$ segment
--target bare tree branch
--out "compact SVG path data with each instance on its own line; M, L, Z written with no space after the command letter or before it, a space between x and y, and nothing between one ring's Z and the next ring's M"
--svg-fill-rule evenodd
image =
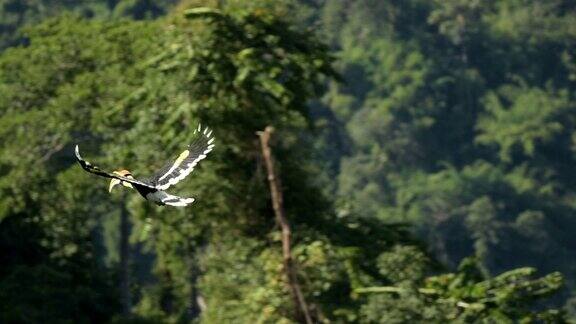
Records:
M269 143L273 129L270 125L263 131L258 133L260 140L269 182L272 202L277 224L280 226L282 235L281 235L283 255L283 260L284 270L292 296L299 309L300 316L304 319L307 324L313 323L308 306L300 287L297 276L297 270L292 257L291 248L291 230L284 211L283 198L279 179L274 169L274 162Z

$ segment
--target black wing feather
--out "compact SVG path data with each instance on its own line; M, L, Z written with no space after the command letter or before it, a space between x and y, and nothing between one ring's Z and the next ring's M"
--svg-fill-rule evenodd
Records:
M188 147L188 148L179 155L174 162L168 164L155 173L151 180L157 189L164 190L180 181L190 174L194 169L198 162L206 158L207 154L211 152L214 147L212 133L210 129L206 128L202 129L200 124L194 133L198 135Z
M79 151L78 145L76 145L75 150L76 159L84 170L91 173L104 177L109 178L113 178L130 183L137 185L143 186L152 189L156 189L154 185L141 181L135 179L122 176L112 173L107 172L102 170L98 167L85 160L80 156Z

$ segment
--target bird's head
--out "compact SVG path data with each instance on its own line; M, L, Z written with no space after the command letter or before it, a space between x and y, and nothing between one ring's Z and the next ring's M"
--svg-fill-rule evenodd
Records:
M128 182L119 180L120 179L113 179L110 181L109 188L109 192L111 192L114 187L119 184L121 184L126 187L133 188L132 184ZM133 177L130 171L126 170L118 170L113 172L115 174L128 178L133 178Z

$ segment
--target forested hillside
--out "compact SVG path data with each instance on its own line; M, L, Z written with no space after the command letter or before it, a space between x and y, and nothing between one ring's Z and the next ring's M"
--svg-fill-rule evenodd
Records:
M0 323L400 323L566 323L576 318L576 226L576 176L572 171L575 160L576 2L557 0L403 0L335 0L43 1L0 1L0 281ZM129 168L137 179L149 176L193 141L198 123L211 127L217 146L190 176L169 191L197 199L185 209L154 205L126 187L107 193L108 181L83 171L74 159L74 145L78 143L87 159L108 170ZM273 125L272 150L292 236L292 254L305 305L296 298L282 248L285 236L274 216L264 158L257 133ZM130 235L122 224L127 218Z
M574 203L575 185L575 88L576 4L570 1L382 1L327 1L316 16L335 51L345 83L333 85L324 97L322 109L331 111L325 119L340 126L326 141L345 144L332 148L343 155L329 153L337 180L336 191L341 213L377 218L386 222L408 222L438 260L453 268L466 256L476 254L483 270L491 275L519 266L534 266L544 272L559 270L567 276L566 298L576 285L576 278L571 275L576 265L575 207Z

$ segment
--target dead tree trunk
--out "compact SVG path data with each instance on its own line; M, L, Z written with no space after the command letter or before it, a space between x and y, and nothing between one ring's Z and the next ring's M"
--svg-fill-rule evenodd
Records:
M130 289L131 283L131 276L129 264L130 260L130 247L129 242L130 232L129 213L126 207L126 194L124 194L122 204L120 218L120 287L122 311L124 317L131 317L132 298Z
M291 248L291 230L284 211L283 201L283 197L281 189L280 180L277 176L274 169L274 162L269 143L273 129L270 125L262 132L258 132L260 139L263 156L267 171L271 195L272 203L277 223L281 229L281 234L283 257L283 267L291 293L295 303L298 308L299 317L309 324L313 323L308 306L306 302L297 279L297 270L292 257Z

